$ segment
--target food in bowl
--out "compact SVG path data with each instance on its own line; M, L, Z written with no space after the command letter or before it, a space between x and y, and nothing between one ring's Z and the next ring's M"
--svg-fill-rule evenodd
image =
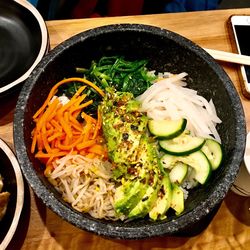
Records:
M2 176L0 174L0 221L1 221L6 213L9 200L10 193L6 191L2 191L3 189L4 184Z
M0 232L0 249L6 249L13 237L17 228L20 219L23 206L24 196L24 186L23 179L20 167L15 155L7 143L0 138L0 170L1 176L0 187L1 191L0 196L1 209Z
M244 115L240 99L232 83L221 67L203 50L193 43L177 34L167 30L145 25L133 24L122 24L118 25L110 25L89 30L81 33L64 42L51 51L42 61L26 82L20 94L16 107L14 123L14 138L16 151L23 173L34 192L46 205L62 218L79 228L104 236L122 239L136 239L167 235L180 235L187 236L196 235L205 229L213 217L234 180L243 156L246 133ZM79 212L66 202L44 174L44 166L31 150L32 141L31 132L35 126L32 116L41 107L48 96L50 91L57 82L76 76L75 68L81 68L88 69L94 59L97 63L102 56L113 56L116 55L123 56L130 61L142 60L146 59L148 62L147 66L150 71L163 72L170 72L175 75L183 72L187 72L186 80L187 86L208 100L212 99L218 116L222 122L216 125L224 151L223 163L216 171L212 171L209 180L204 184L190 190L185 201L185 210L177 217L175 212L167 213L167 218L163 220L152 220L144 218L123 221L115 220L97 219L87 213Z
M72 205L78 211L88 213L95 218L113 220L129 220L148 217L152 220L164 220L171 209L175 212L179 216L184 210L184 201L187 197L188 190L206 183L211 175L211 171L215 170L221 165L223 157L220 137L216 129L216 124L222 122L217 115L212 100L209 102L195 91L186 87L185 79L187 74L156 73L146 68L147 60L128 61L119 56L102 57L98 62L93 61L89 69L77 68L77 72L81 74L81 77L67 78L62 80L53 86L46 100L33 116L35 127L32 132L33 141L31 151L39 160L45 164L45 175L62 196L64 200Z

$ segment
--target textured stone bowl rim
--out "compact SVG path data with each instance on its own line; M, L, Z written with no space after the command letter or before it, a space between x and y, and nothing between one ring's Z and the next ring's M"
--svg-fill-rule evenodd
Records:
M138 24L114 24L100 27L82 32L61 43L48 54L38 65L26 82L20 94L17 104L14 120L14 139L17 152L17 156L26 179L38 197L52 210L62 218L81 229L93 232L99 235L120 239L138 239L156 236L170 235L174 235L202 219L212 212L215 207L221 203L233 182L238 172L240 163L242 159L245 146L245 141L246 133L244 113L239 96L231 81L225 72L206 51L191 41L176 33L153 26ZM97 35L111 33L116 30L144 32L157 34L172 40L178 44L183 45L207 63L213 69L224 84L225 90L228 94L233 104L232 106L233 110L236 115L236 138L234 151L232 152L234 156L226 174L219 185L214 190L209 197L191 211L186 213L179 217L170 221L166 221L138 227L130 227L125 223L121 226L114 226L112 223L108 224L100 220L93 219L88 216L78 213L58 200L53 193L45 187L37 175L33 167L28 158L24 142L23 140L24 136L22 128L25 110L25 105L28 95L39 76L43 72L43 68L66 49L75 43Z

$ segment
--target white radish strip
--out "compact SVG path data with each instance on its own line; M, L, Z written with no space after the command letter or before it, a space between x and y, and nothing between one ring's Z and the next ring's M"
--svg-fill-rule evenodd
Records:
M215 107L212 100L208 101L202 96L198 95L197 91L183 87L186 84L183 80L187 73L183 73L166 78L155 83L147 90L142 95L136 98L141 102L141 111L147 113L148 117L156 120L165 119L172 119L174 120L182 118L187 118L187 127L194 135L209 138L213 138L220 142L221 142L220 137L216 129L216 124L221 123L221 119L217 115Z

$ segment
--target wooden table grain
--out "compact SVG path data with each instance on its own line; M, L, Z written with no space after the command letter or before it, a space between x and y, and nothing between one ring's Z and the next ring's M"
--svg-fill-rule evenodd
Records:
M8 249L37 249L41 250L46 249L66 249L103 250L107 249L112 250L116 249L123 250L152 249L150 250L167 249L214 249L218 250L235 249L250 249L250 198L240 197L229 191L217 213L208 227L200 234L196 236L188 238L180 237L160 237L136 241L132 240L127 241L121 240L107 239L88 232L83 231L64 221L48 208L36 197L31 189L26 185L26 194L24 207L21 219L15 235ZM47 25L50 38L51 49L64 40L80 32L99 26L118 23L136 23L147 24L161 27L178 33L188 38L199 45L206 48L222 50L232 52L232 45L229 36L227 24L228 18L234 14L250 14L250 9L232 9L226 10L150 15L85 19L68 20L48 21ZM17 94L13 94L11 97L5 98L0 101L0 137L3 139L13 148L13 117L17 98ZM237 73L237 65L219 62L233 82L240 96L246 116L247 128L249 132L250 129L250 101L243 97L240 90L239 79Z

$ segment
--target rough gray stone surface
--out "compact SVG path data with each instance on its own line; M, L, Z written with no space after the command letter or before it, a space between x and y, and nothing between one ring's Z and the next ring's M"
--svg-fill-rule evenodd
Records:
M123 24L104 26L81 33L64 42L51 51L39 64L25 83L18 100L14 121L14 139L17 156L24 175L38 197L57 214L65 220L82 229L107 237L122 239L139 239L148 237L169 235L188 236L196 235L206 228L216 212L235 179L242 159L245 146L246 130L244 112L238 95L230 79L221 67L215 62L213 58L197 45L176 33L155 27L136 24ZM212 97L219 116L223 122L218 127L225 153L223 166L214 173L207 184L194 190L190 193L185 205L185 212L180 216L170 215L165 221L153 222L147 219L138 220L125 223L119 221L115 222L94 219L90 216L76 211L63 201L61 197L49 183L43 174L41 165L30 152L31 140L31 130L33 129L32 116L37 109L41 106L53 84L65 77L73 77L75 67L88 67L92 59L97 59L104 55L123 55L129 59L147 59L151 69L155 69L161 72L166 71L177 73L188 72L187 80L189 87L195 89L208 100Z

